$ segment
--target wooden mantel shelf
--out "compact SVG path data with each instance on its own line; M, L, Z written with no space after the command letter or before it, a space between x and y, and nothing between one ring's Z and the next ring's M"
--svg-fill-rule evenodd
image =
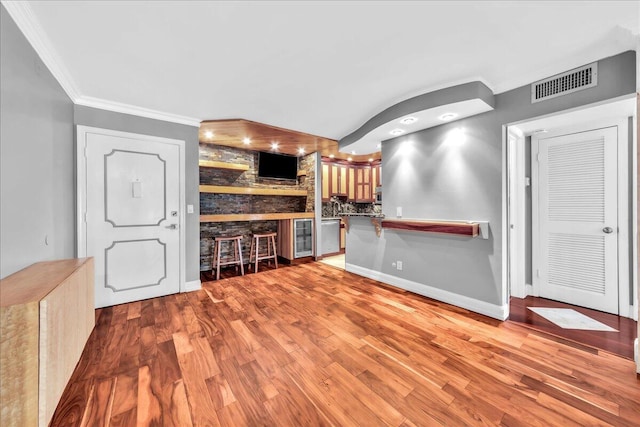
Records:
M277 213L255 214L230 214L208 215L200 215L200 223L215 222L254 221L269 220L297 219L306 218L315 218L315 212L294 212L292 213Z
M479 235L481 222L467 221L441 221L419 220L385 219L381 221L382 228L422 232L428 232L450 234L460 235L464 236L475 237ZM487 224L485 221L481 224Z
M213 168L230 170L245 171L249 170L249 165L244 164L230 163L218 161L199 160L199 167Z
M245 195L256 195L279 196L307 196L308 194L307 190L289 189L260 188L248 187L220 186L208 185L199 185L200 193L236 194Z

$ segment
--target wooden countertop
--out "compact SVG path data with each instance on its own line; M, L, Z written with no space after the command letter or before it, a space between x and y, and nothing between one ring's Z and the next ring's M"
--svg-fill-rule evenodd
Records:
M475 222L455 221L440 221L424 220L382 219L381 224L382 228L423 232L429 232L460 235L472 237L478 236L479 232L479 223Z
M8 307L14 305L27 303L33 301L39 301L49 294L52 290L90 259L88 258L78 258L52 261L40 262L17 272L1 280L0 281L0 292L2 297L0 301L0 307Z
M246 221L276 220L310 218L315 218L315 212L294 212L292 213L276 213L254 214L230 214L208 215L200 215L200 223L213 222L223 222Z

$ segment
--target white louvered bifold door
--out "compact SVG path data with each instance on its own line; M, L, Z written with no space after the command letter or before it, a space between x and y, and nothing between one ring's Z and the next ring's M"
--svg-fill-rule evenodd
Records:
M539 296L612 313L618 313L617 244L618 233L617 214L617 127L606 128L538 140L538 173L539 263L538 280Z

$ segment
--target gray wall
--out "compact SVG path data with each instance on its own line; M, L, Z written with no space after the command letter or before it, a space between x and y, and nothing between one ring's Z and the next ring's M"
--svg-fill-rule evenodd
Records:
M0 267L0 277L4 277L33 263L51 259L71 258L75 256L75 228L73 110L72 102L38 56L11 18L4 6L0 6Z
M194 214L186 214L186 281L195 281L200 279L199 266L200 251L199 240L199 173L198 160L199 154L198 127L183 125L88 107L75 105L74 124L155 136L176 139L185 141L186 157L185 161L186 191L186 204L192 204L194 208Z
M502 161L505 154L502 148L502 126L511 123L625 95L635 93L635 52L631 51L599 61L599 83L597 87L534 104L530 103L530 85L524 86L496 96L496 107L494 111L393 139L382 144L384 194L383 211L386 217L396 218L396 207L403 207L403 218L417 218L463 220L488 220L490 224L490 238L485 240L386 230L379 239L357 235L361 233L372 233L372 227L355 228L347 243L363 242L356 250L347 251L347 263L356 265L493 304L504 305L502 275ZM403 270L398 272L390 263L398 260L404 261Z

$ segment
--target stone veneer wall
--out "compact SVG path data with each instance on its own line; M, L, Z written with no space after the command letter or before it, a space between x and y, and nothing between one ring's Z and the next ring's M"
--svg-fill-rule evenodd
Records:
M200 214L234 214L296 212L314 212L315 178L315 154L304 156L299 159L299 170L306 171L306 176L294 181L285 181L261 178L257 177L258 152L210 144L200 144L200 160L212 160L250 165L246 172L211 168L200 168L200 184L205 185L231 186L261 188L307 189L307 197L293 196L266 196L200 193ZM239 222L200 223L200 271L211 270L211 260L213 249L213 241L216 236L229 236L242 235L243 259L248 262L251 238L254 233L277 232L278 221L243 221ZM228 255L230 248L223 247L222 256Z

